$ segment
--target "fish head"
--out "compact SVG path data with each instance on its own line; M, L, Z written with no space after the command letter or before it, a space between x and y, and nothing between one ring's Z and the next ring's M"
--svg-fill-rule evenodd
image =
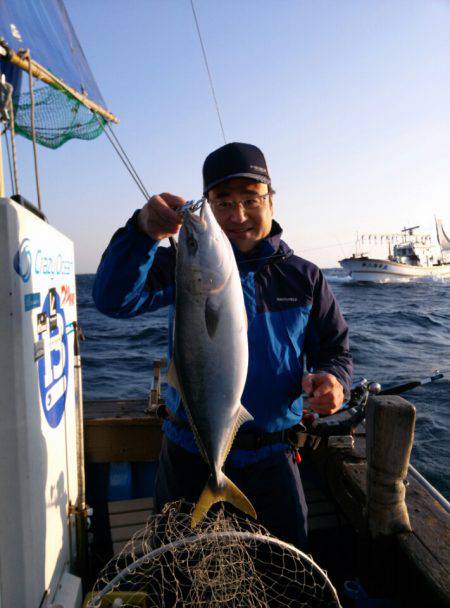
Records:
M200 214L196 214L189 211L185 211L183 223L178 240L178 259L177 263L186 281L186 284L190 291L197 293L207 294L220 291L227 281L232 271L234 260L234 256L230 242L218 223L208 202L204 201L201 207Z

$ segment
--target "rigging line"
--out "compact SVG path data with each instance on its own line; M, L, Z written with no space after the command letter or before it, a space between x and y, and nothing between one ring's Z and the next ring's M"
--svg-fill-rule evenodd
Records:
M122 154L119 148L114 141L107 129L105 129L97 114L94 113L97 119L102 126L103 130L114 149L127 170L143 195L146 200L149 200L149 195L145 187L141 183L140 177L136 177L134 168L131 164L131 168L125 158Z
M5 137L7 153L7 156L9 169L11 188L14 192L14 182L12 170L11 155L10 147L8 137L8 132L6 128L5 129L3 133Z
M150 198L150 195L125 151L121 145L117 137L113 133L111 128L107 129L104 128L105 126L100 119L96 112L93 112L111 144L115 151L143 195L147 202ZM169 241L171 246L176 253L177 250L177 243L173 237L169 237ZM109 127L108 123L105 124Z
M148 200L149 196L148 192L141 180L137 174L135 169L131 162L121 151L119 146L115 142L112 136L108 130L104 128L104 132L117 154L119 158L122 162L143 195L146 200Z
M206 52L205 45L204 45L195 9L193 0L190 0L190 2L195 22L198 36L202 51L204 61L209 80L211 90L220 126L223 138L225 145L227 142L222 119L218 101L215 90L213 82L212 75L209 65Z
M147 198L151 198L143 182L133 164L119 140L114 131L109 123L105 123L107 128L114 139L117 145L126 159L136 178L142 186L142 189L146 192Z
M34 162L36 185L38 203L38 207L40 211L42 211L41 198L40 184L38 168L37 151L36 135L35 126L35 105L33 85L32 63L30 51L25 52L28 59L29 65L29 84L31 104L31 122L32 138L33 146Z
M351 241L345 242L343 243L338 241L338 243L334 244L325 245L316 247L303 249L304 248L298 248L303 252L311 251L329 248L334 248L338 246L342 247L344 245L353 244L354 242L355 241Z
M11 88L10 111L9 110L10 128L11 145L12 155L12 159L14 178L14 186L15 194L19 195L19 186L18 169L15 138L15 125L14 106L12 96L12 88Z

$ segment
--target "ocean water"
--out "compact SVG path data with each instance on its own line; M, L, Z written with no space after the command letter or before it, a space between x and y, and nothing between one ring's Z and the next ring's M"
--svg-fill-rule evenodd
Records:
M428 480L450 499L450 298L450 282L428 281L400 284L368 285L351 283L337 268L325 272L349 325L351 348L355 366L355 379L362 377L387 385L423 378L437 369L447 372L444 379L403 394L416 406L417 413L415 442L412 455L412 463ZM130 319L119 320L110 319L97 311L91 296L94 275L78 275L77 281L78 316L86 338L82 345L84 399L105 398L145 398L151 388L153 361L165 356L167 340L167 309Z

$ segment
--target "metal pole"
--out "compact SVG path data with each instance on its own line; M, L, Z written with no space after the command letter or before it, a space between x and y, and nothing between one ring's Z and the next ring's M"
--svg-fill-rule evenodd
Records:
M84 442L83 398L82 391L82 370L80 348L80 341L83 337L81 330L77 322L73 321L74 333L74 383L75 387L76 427L77 469L78 497L77 505L74 511L76 519L77 551L77 571L85 584L87 578L88 566L87 540L88 516L86 502L85 479Z
M118 123L118 118L98 104L89 99L87 96L72 88L50 72L34 60L28 61L26 57L17 53L10 49L8 49L4 43L0 45L0 53L4 58L23 70L27 72L31 71L33 76L58 90L66 91L88 108L99 114L108 121Z
M3 169L3 158L2 147L1 134L1 130L0 132L0 197L4 197L6 195L5 194L4 174ZM6 138L6 133L5 136Z
M32 65L30 52L28 50L27 55L29 66L29 84L31 104L31 123L32 137L34 158L34 162L36 185L37 192L38 206L39 210L42 211L40 185L38 169L37 153L37 149L35 127L35 106L34 99L33 84Z
M410 464L409 467L409 474L421 484L443 508L447 513L450 513L450 504L448 500L433 486Z

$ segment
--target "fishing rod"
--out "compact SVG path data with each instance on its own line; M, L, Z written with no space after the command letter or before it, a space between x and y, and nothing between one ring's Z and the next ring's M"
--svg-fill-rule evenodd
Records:
M321 416L308 409L307 397L305 403L305 411L302 422L308 434L318 438L327 438L331 436L339 436L352 435L355 431L357 426L364 421L366 413L366 405L369 397L377 395L383 396L392 395L398 395L418 387L443 379L444 373L436 369L430 376L420 380L414 380L404 383L391 386L383 389L380 383L371 381L363 378L352 386L350 398L345 406L336 413L326 416Z
M402 393L427 384L432 383L444 377L444 373L439 371L440 370L435 370L432 375L424 379L412 381L402 384L389 387L383 390L380 390L379 395L397 395Z

